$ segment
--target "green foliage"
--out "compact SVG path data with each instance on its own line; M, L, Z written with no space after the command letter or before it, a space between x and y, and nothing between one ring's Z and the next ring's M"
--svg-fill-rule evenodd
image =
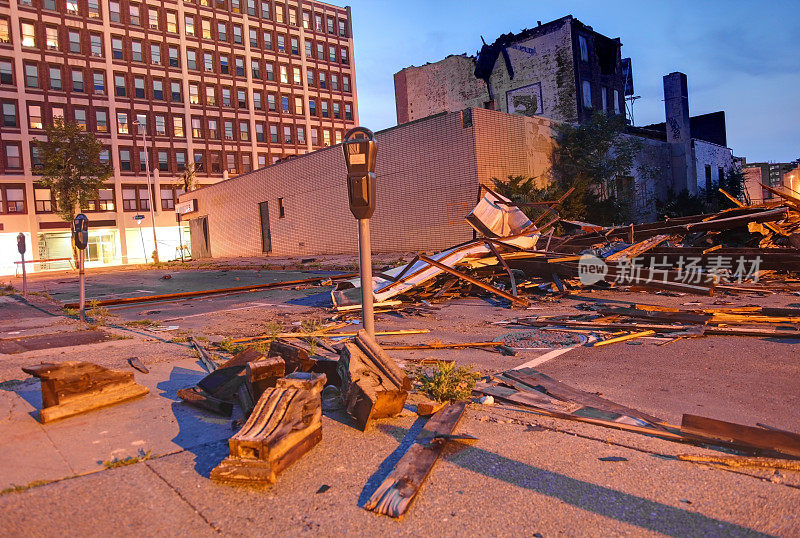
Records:
M197 187L196 171L194 163L187 163L181 176L181 180L184 186L184 192L189 192L195 190Z
M36 480L24 485L18 486L12 486L4 489L0 491L0 495L11 493L17 493L25 491L29 489L49 484L55 481L53 480Z
M686 189L676 194L670 191L664 200L656 200L655 205L658 216L671 218L717 212L721 210L737 206L718 190L721 188L738 200L744 202L744 175L741 171L731 170L723 177L719 183L712 183L710 190L699 189L697 195L692 195Z
M622 116L599 113L594 114L589 122L577 125L566 123L553 124L556 144L551 155L551 166L548 173L550 178L562 193L575 189L559 209L562 218L584 220L604 225L628 222L631 217L630 199L633 193L621 191L619 178L630 176L634 159L641 146L641 141L624 135L624 120Z
M265 355L269 349L270 340L258 342L234 343L229 337L220 341L217 345L218 349L232 355L236 355L248 348L254 348Z
M112 315L108 309L99 305L97 301L89 301L89 308L86 312L87 316L93 320L95 324L106 325L109 319Z
M69 317L77 318L78 317L80 313L79 309L73 308L63 308L62 310L65 315Z
M134 327L146 327L155 326L159 325L159 322L156 322L150 319L143 319L141 320L136 320L124 323L125 326Z
M468 399L471 395L476 382L482 376L471 367L458 366L450 362L437 361L431 370L420 368L415 373L418 389L432 399L440 402L447 401L455 401Z
M42 165L42 183L52 189L58 202L57 212L62 219L70 221L74 218L77 208L87 206L89 200L97 199L99 190L113 172L112 166L100 162L100 156L103 146L92 133L87 132L75 122L64 122L62 118L56 118L54 124L46 127L47 140L34 140Z

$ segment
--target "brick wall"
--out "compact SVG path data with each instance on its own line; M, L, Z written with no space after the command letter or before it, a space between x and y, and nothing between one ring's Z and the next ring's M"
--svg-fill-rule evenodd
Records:
M481 109L473 109L472 114L476 135L476 145L478 169L478 178L480 183L490 187L494 184L491 179L496 178L504 180L510 175L521 175L527 177L537 177L537 186L542 187L547 183L546 173L550 165L549 161L553 146L551 123L549 119L541 117L528 117Z
M348 207L344 159L339 146L334 146L194 191L181 197L181 201L197 198L199 212L190 214L186 218L208 215L210 251L213 257L262 255L259 202L269 202L272 253L276 255L304 255L330 253L349 253L357 251L357 224ZM438 250L472 238L472 231L463 219L476 202L478 187L474 129L462 126L462 113L456 112L393 128L376 134L378 146L377 168L377 207L371 222L373 251L378 252L421 250ZM280 218L278 212L278 198L283 201L286 217Z

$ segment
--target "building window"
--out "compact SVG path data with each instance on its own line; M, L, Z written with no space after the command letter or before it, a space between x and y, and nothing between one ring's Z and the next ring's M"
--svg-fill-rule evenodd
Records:
M151 44L150 49L150 59L152 64L159 65L161 64L161 49L160 44Z
M166 12L166 28L167 32L175 34L179 33L178 32L177 19L177 14L174 12Z
M237 173L236 157L235 153L230 152L226 153L227 169L229 173Z
M294 104L295 108L294 113L300 115L304 114L303 113L303 99L300 97L295 97L294 100Z
M223 87L222 90L222 105L228 107L232 106L231 93L231 89L229 88Z
M263 31L263 38L264 48L268 50L272 50L273 47L272 42L271 32L267 31Z
M191 117L192 137L195 138L202 138L203 134L202 127L202 119L198 117Z
M129 6L130 24L136 26L141 26L140 13L140 6L138 5L132 4Z
M236 76L243 77L245 76L244 61L244 59L240 57L236 57L235 60L235 66Z
M14 85L13 68L11 62L7 61L0 61L0 84Z
M69 47L69 51L72 53L81 54L81 44L80 33L75 31L69 31L68 33Z
M212 39L211 24L210 20L202 19L201 22L201 27L202 37L205 39Z
M296 85L301 85L302 83L301 75L301 71L299 67L294 67L293 70L293 83Z
M180 67L179 56L179 52L177 48L173 47L169 47L168 52L169 59L169 63L170 67Z
M334 91L338 91L339 87L338 80L338 75L332 73L331 76L331 90Z
M273 94L268 94L267 98L268 104L268 110L271 111L276 111L276 102L275 95Z
M5 18L0 18L0 43L10 43L11 40L10 37L11 36L10 31L9 20Z
M25 86L31 88L39 88L38 66L34 64L25 64L24 68L25 74Z
M242 89L243 90L237 90L237 104L238 108L247 108L247 106L246 91Z
M312 42L310 41L305 41L305 54L307 58L312 58Z
M259 142L264 142L265 140L264 125L263 123L256 123L255 127L255 131L256 141Z
M224 132L224 136L225 140L235 140L234 136L233 121L224 121L223 124Z
M22 169L22 164L20 154L20 145L17 143L7 143L5 147L6 159L6 168L11 169Z
M145 82L144 78L140 77L134 77L134 94L135 98L141 99L145 98Z
M706 196L710 198L712 195L713 188L712 179L712 169L710 165L705 165L705 186Z
M239 133L240 135L240 141L244 142L249 141L250 137L249 132L249 123L246 121L240 121L239 127L240 127Z
M17 116L16 103L12 102L6 102L2 104L3 124L4 127L18 127Z
M185 31L186 35L191 36L195 36L195 21L194 17L190 15L185 15Z
M191 83L193 84L189 84L189 104L199 104L199 88L197 84Z
M337 61L336 51L336 47L334 45L330 45L329 48L329 61L333 63Z
M142 43L137 41L131 41L131 60L137 62L143 62Z
M227 27L226 23L222 22L219 22L217 26L217 39L220 41L227 41Z
M267 81L273 81L274 79L274 68L272 63L267 62L264 66L265 68L265 77Z
M312 117L317 115L316 108L316 101L312 99L309 99L309 113Z
M58 29L54 27L45 27L45 37L46 49L56 51L59 49Z
M166 136L166 123L165 116L160 114L155 116L155 134L158 136Z
M252 78L255 79L259 79L260 77L260 65L258 60L252 60L251 62L251 66Z
M169 186L161 186L160 191L161 205L161 209L165 211L174 210L176 197L175 192L175 187Z
M168 152L163 150L157 151L158 163L158 170L164 172L169 171L169 163Z
M583 81L582 84L583 106L588 109L592 109L591 87L589 81Z
M343 91L347 93L350 93L350 80L349 76L345 75L343 75L342 80Z
M619 92L615 89L613 92L614 104L614 113L618 115L620 114L619 96Z
M87 130L88 127L86 113L86 109L76 108L73 111L75 123L84 130Z
M110 22L121 22L121 16L120 3L115 1L109 2Z
M123 171L131 171L131 153L129 149L120 149L119 151L120 165L120 169ZM130 208L126 207L124 203L123 206L126 210Z
M342 20L338 21L339 32L339 36L342 37L347 37L346 26L346 21Z
M175 151L176 167L176 171L181 172L186 169L186 152L181 150Z
M324 118L328 118L329 116L328 106L328 102L323 100L322 102L321 100L321 116Z
M36 48L36 42L35 25L32 23L21 22L22 45L23 47Z
M162 80L155 79L152 81L153 91L153 96L154 100L164 100L163 84Z
M299 126L297 128L297 139L299 144L305 144L306 140L305 139L305 131L303 127Z
M291 48L292 54L297 55L299 55L299 43L297 38L292 37L291 40Z
M352 111L351 106L350 104L345 104L345 119L348 120L352 121L353 119Z
M233 40L235 44L242 44L243 42L243 38L242 27L238 25L234 25L232 26L233 34Z
M277 38L277 48L279 52L285 52L285 39L284 35L278 33Z
M96 130L103 133L108 132L108 118L106 110L95 109L95 118Z
M601 87L601 106L602 110L604 113L606 112L608 107L607 98L607 88L605 87Z
M222 55L222 53L219 57L220 61L220 72L224 74L228 74L229 72L229 59L227 55Z
M208 119L208 137L211 139L218 139L219 137L218 120L214 119Z
M89 18L101 18L101 14L99 0L88 0L88 12Z
M201 172L205 170L204 160L204 153L201 151L195 151L193 155L193 160L196 173L197 172Z
M127 113L117 113L117 117L118 131L119 134L129 134L128 117Z
M310 69L307 69L307 85L310 87L314 86L314 73L313 69L308 68Z
M319 77L319 87L322 89L327 89L327 78L326 73L322 72L319 72L318 79Z
M52 212L55 205L53 194L50 188L42 187L35 185L34 190L35 209L36 213L48 213Z
M287 113L291 112L290 111L289 106L290 102L288 96L282 96L281 98L282 108L282 112Z
M182 102L181 91L181 84L178 82L171 82L171 97L173 102Z
M334 28L334 18L329 16L326 21L327 23L327 31L330 35L335 33Z
M184 125L184 118L181 116L173 116L173 136L182 138L185 136Z
M251 48L258 48L258 34L257 30L253 29L249 29L249 40Z
M52 106L51 109L51 117L53 121L53 123L55 123L57 119L61 119L63 122L64 118L64 108L61 106Z
M103 57L102 40L102 36L94 34L90 35L90 43L91 55L94 57Z
M209 106L216 106L215 90L215 86L206 86L205 91L206 89L206 104Z
M72 91L77 92L83 92L84 90L83 72L79 70L73 70L71 73L72 87Z
M29 129L43 129L42 111L42 107L39 105L28 105Z
M7 184L5 185L0 185L0 209L7 213L25 213L27 212L25 200L25 189L23 184Z
M334 102L333 105L333 115L334 119L340 119L340 105L338 102Z
M579 39L580 57L581 61L588 62L589 60L588 45L586 37L582 35L579 35Z
M204 57L204 70L207 72L213 72L214 68L213 67L213 57L212 53L205 52Z
M343 64L349 64L348 49L344 47L343 46L340 50L340 56L342 65Z
M117 59L123 59L123 44L121 38L112 38L111 42L112 50L112 58Z
M277 126L273 124L269 126L270 138L270 142L273 143L278 143L278 135Z
M114 78L115 90L115 95L123 97L126 95L126 87L124 75L115 74Z
M281 23L285 22L284 21L284 9L285 9L283 4L276 3L275 6L275 18L276 22Z
M284 143L289 144L293 144L292 131L290 126L284 126Z
M263 109L262 108L262 95L260 91L254 91L253 94L253 103L254 109L259 110Z
M327 147L331 145L331 141L330 132L328 129L324 129L323 132L323 145Z

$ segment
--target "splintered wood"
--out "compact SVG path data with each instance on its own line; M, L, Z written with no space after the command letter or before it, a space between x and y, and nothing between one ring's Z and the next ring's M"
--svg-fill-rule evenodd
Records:
M394 416L402 412L411 384L410 379L365 331L359 331L354 341L345 343L340 355L338 372L342 381L341 392L347 411L355 420L358 428L364 431L371 419Z
M23 371L40 379L41 385L43 408L39 411L39 422L45 423L131 400L147 394L150 390L134 382L134 374L130 372L112 370L91 363L70 361L57 364L45 363L34 366L21 368Z
M267 389L261 396L245 424L229 441L230 455L211 471L211 478L216 481L238 483L262 482L270 484L274 483L278 474L300 458L318 443L322 438L321 421L322 408L320 394L326 382L325 374L296 372L278 380L276 387Z
M421 486L433 467L442 449L445 440L452 434L466 407L466 401L448 405L430 418L414 443L398 462L393 470L370 497L365 505L365 509L399 519L404 515Z

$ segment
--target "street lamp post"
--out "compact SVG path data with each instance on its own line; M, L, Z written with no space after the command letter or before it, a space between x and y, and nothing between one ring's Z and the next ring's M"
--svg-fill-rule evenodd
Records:
M347 169L348 197L351 212L358 221L359 227L359 261L362 296L362 321L365 331L374 338L374 319L371 253L369 220L375 210L375 164L377 148L373 133L364 127L355 127L347 132L342 143Z
M154 244L153 263L159 263L159 257L156 232L156 224L155 220L154 207L156 195L151 185L149 162L149 157L147 147L145 126L142 125L137 121L132 122L142 131L142 138L145 156L145 165L147 182L150 199L150 209L153 233ZM144 254L146 263L146 251Z

